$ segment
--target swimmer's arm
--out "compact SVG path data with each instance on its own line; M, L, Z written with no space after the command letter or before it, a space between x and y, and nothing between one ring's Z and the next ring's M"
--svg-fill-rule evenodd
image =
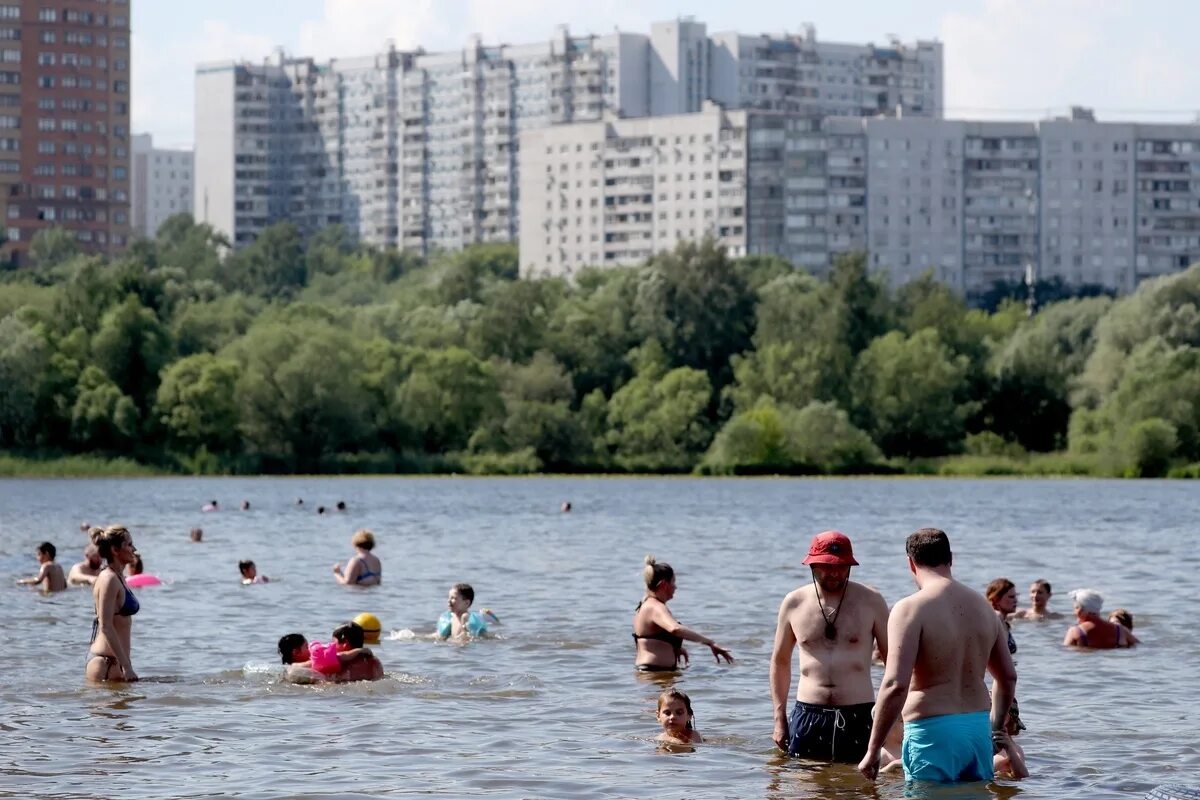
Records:
M339 652L337 654L338 662L344 666L365 658L370 658L373 654L368 648L362 647Z
M1079 642L1078 634L1076 626L1072 625L1068 630L1065 636L1063 643L1064 646L1077 646Z
M1004 772L1013 779L1018 780L1025 778L1029 775L1023 752L1019 745L1015 744L1007 733L1000 731L993 733L993 741L1000 749L994 757L994 768L997 774Z
M68 583L75 585L94 585L96 580L97 576L88 575L76 570L73 566L68 578Z
M889 611L886 601L880 593L874 592L873 599L875 606L875 613L872 631L881 660L886 664L888 653L888 631Z
M36 576L29 578L23 578L18 581L18 585L37 585L49 579L49 570L50 564L42 564Z
M675 618L664 604L656 603L652 611L651 617L653 622L666 632L685 640L694 641L711 647L717 643L707 637L686 627Z
M777 623L769 670L770 689L773 708L774 729L773 739L779 748L786 750L788 731L787 704L789 697L791 677L791 658L796 645L796 639L789 617L795 603L790 595L782 601L778 614Z
M1140 640L1133 634L1131 630L1122 626L1122 639L1127 642L1130 647L1140 644Z
M97 584L99 589L96 600L97 610L98 629L102 633L118 664L122 669L127 680L136 680L132 666L130 656L125 650L124 645L115 629L114 622L115 616L119 606L116 599L121 586L119 580L114 577L105 583L102 587Z
M1007 632L1002 622L996 617L996 634L986 667L993 678L991 717L991 730L996 731L1003 730L1005 718L1014 698L1017 676L1008 647Z
M356 555L347 562L344 572L339 564L334 566L335 579L341 584L346 585L356 584L358 577L361 573L363 568L363 560Z
M921 626L910 604L901 599L892 610L888 622L887 636L890 647L874 712L874 718L866 754L859 766L859 770L872 781L877 775L881 750L889 732L901 713L908 695L921 633Z

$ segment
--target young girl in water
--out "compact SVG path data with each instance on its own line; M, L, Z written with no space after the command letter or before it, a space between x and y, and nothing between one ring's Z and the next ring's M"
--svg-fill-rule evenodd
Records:
M676 689L668 689L660 695L657 702L657 718L664 731L657 738L658 742L669 744L694 744L704 742L701 736L694 726L694 715L688 694Z

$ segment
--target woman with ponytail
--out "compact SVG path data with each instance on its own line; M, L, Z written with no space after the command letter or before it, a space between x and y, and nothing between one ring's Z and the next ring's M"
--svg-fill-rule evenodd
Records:
M676 585L673 569L668 564L657 562L653 555L647 555L643 575L647 593L636 609L633 624L633 638L636 646L635 665L640 671L672 671L678 669L680 658L687 664L689 657L683 646L684 639L708 645L718 664L723 656L728 663L733 661L731 653L708 638L684 626L675 619L667 606L667 602L674 597Z
M91 529L89 536L106 565L94 583L93 596L96 613L85 673L89 681L137 681L138 677L131 665L131 617L139 611L139 603L124 581L122 575L126 567L137 559L137 554L131 535L122 525Z

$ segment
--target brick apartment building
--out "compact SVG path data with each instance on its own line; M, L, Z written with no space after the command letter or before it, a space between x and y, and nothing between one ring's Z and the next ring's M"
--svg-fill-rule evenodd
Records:
M72 232L86 252L106 252L125 247L130 233L130 0L24 0L18 3L0 1L0 212L3 216L5 239L0 258L25 264L30 240L41 229L58 225Z

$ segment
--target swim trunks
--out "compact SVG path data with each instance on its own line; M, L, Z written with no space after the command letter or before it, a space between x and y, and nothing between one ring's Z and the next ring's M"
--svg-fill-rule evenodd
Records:
M902 765L906 779L946 783L993 780L993 750L989 714L985 711L937 716L905 722L902 752Z
M866 753L871 731L873 702L844 706L816 705L796 701L789 722L788 755L832 762L857 764Z

